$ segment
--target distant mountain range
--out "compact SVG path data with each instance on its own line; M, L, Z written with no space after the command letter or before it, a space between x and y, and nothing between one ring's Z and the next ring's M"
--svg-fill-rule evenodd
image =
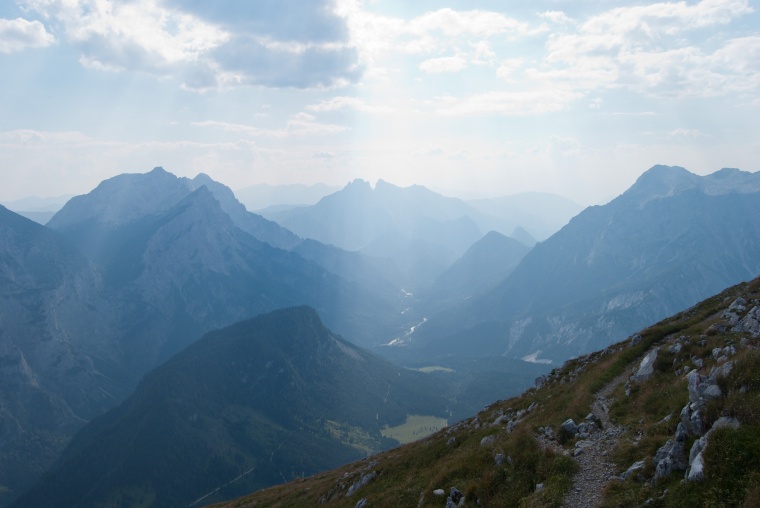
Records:
M466 304L430 318L415 338L423 350L455 352L477 349L484 353L518 357L532 355L558 361L602 347L629 334L642 326L689 306L722 288L753 277L760 273L760 175L727 168L702 178L679 167L655 166L641 176L630 189L607 205L588 208L552 237L533 248L507 278L489 292Z
M312 185L292 184L276 185L258 184L235 190L235 196L250 211L259 211L276 206L288 208L299 206L308 206L316 203L322 198L340 190L341 186L333 186L320 183Z
M94 420L75 437L50 472L13 506L45 507L54 499L57 506L178 506L201 505L341 465L399 443L380 434L382 429L403 424L410 413L446 422L448 405L437 383L427 375L397 367L350 344L326 329L313 309L300 307L272 312L208 334L144 378L134 394L115 409Z
M74 198L53 218L48 229L3 208L0 214L0 278L0 350L5 366L0 372L0 385L16 388L5 393L0 419L9 439L0 442L0 467L3 498L16 496L53 461L75 430L128 395L142 375L208 331L281 307L308 304L319 310L334 329L366 344L381 342L398 331L404 322L397 304L327 270L296 253L271 246L234 224L235 213L226 213L212 191L222 191L210 181L198 186L158 169L143 175L124 175L105 182L88 195ZM242 227L263 225L264 237L274 242L296 236L265 219L243 211L236 216Z
M373 402L380 387L361 395L362 375L386 380L377 385L398 394L433 381L438 389L427 402L445 400L446 414L458 418L475 412L482 403L524 390L548 365L608 345L727 286L760 274L760 174L727 169L702 177L677 167L657 166L644 173L628 191L606 205L587 208L549 238L536 244L528 233L515 226L508 237L500 229L512 227L507 220L476 210L472 205L416 186L405 188L357 181L309 206L279 213L279 223L247 211L230 189L202 174L193 179L179 178L159 168L145 174L121 175L103 182L89 194L72 198L44 227L0 206L0 387L0 506L5 506L53 464L76 431L96 419L73 443L44 488L80 485L92 465L124 478L118 457L142 448L141 436L153 429L175 447L149 456L195 462L202 453L217 457L203 468L219 468L220 475L197 481L200 491L266 458L268 438L280 437L298 417L313 441L297 445L324 457L291 455L275 469L284 475L328 467L331 453L345 461L354 451L345 437L359 435L372 450L389 443L376 435L380 424L394 425L415 407L432 408L411 395L383 420ZM256 337L265 322L248 319L284 308L299 308L277 315L301 324L291 335L317 351L308 358L362 357L373 373L345 374L353 386L343 386L317 364L300 362L295 343L241 353L257 359L274 355L291 381L301 372L313 372L314 404L304 390L295 403L268 407L279 416L262 416L263 399L213 424L201 439L182 417L184 396L153 395L172 385L160 364L188 383L194 405L209 397L231 407L246 405L220 382L221 394L205 393L201 382L237 372L216 373L181 359L186 354L213 357L211 335L193 350L202 334L243 321L219 334L245 329ZM170 490L147 481L114 495L130 504L171 498ZM316 381L323 378L360 402L351 407L356 414L330 413L329 437L316 407L349 404ZM406 366L425 370L423 377L375 359L324 330L315 313L338 335ZM105 426L127 437L129 426L146 430L108 445ZM232 423L255 420L266 436L252 434ZM141 389L127 402L98 421L99 416L125 399L146 373ZM213 443L225 443L221 448L256 450L217 456ZM267 389L284 402L290 396L274 384ZM330 369L345 373L346 363L326 361ZM181 365L203 372L201 379L174 367ZM184 450L186 441L207 443L197 450ZM160 420L141 428L136 418L146 422L154 412ZM256 363L255 371L274 374L270 367ZM96 449L111 449L112 457L99 457ZM171 441L169 428L177 430L180 441ZM404 386L392 384L386 375L395 375Z
M564 197L555 194L534 192L527 192L502 197L468 200L467 203L482 213L502 220L525 230L538 240L542 241L558 231L569 222L569 220L582 211L584 207ZM518 235L511 231L510 236L523 241Z
M268 217L301 237L314 239L350 251L356 251L376 257L384 257L392 260L405 276L410 286L420 286L429 284L490 229L515 229L499 219L485 215L461 200L442 196L421 186L398 187L381 180L373 187L366 181L356 180L340 191L325 197L315 205L270 213Z
M45 224L57 211L61 209L64 205L73 195L62 195L51 197L43 198L32 196L17 200L11 201L6 201L1 204L7 208L23 216L40 224Z

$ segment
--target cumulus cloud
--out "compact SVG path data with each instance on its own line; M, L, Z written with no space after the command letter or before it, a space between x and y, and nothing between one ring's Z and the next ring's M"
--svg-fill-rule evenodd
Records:
M37 20L31 21L22 18L12 19L4 19L0 18L0 53L11 53L21 51L28 48L35 48L49 46L55 42L54 36L48 32L43 24Z
M702 0L696 3L666 2L614 8L588 18L572 31L554 34L548 38L542 65L529 71L530 79L542 82L553 82L576 90L587 91L603 88L626 88L646 95L662 97L702 97L720 95L742 88L746 91L756 90L760 84L758 77L758 37L733 38L707 40L696 34L697 30L727 24L740 17L753 12L747 0Z
M64 37L80 51L82 64L98 69L118 71L142 71L158 76L183 80L185 88L196 89L250 85L273 87L317 88L333 87L356 81L361 76L362 68L358 65L356 49L351 46L345 21L335 13L330 0L313 1L305 3L292 0L260 0L255 2L178 0L135 0L128 2L113 0L23 0L24 7L60 26Z

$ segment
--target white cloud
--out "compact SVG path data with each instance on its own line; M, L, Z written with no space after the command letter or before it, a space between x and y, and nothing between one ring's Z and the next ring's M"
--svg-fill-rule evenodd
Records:
M190 125L197 127L204 127L220 129L226 132L244 134L251 137L261 137L273 139L286 139L296 137L305 137L339 133L347 130L347 127L334 124L327 124L316 122L316 118L312 115L302 112L295 115L289 120L284 128L276 129L261 128L244 124L240 124L210 120L193 122Z
M477 10L465 11L458 11L448 8L444 8L412 19L408 26L409 33L424 34L439 32L448 37L455 37L463 35L468 35L482 37L488 37L506 33L509 36L517 36L524 35L531 31L528 24L495 12Z
M393 111L394 109L386 106L370 105L363 100L355 97L337 96L332 98L325 100L315 104L307 105L305 109L317 112L338 111L350 109L371 113L385 113Z
M49 46L55 42L55 38L52 34L48 33L44 25L37 20L31 21L22 18L10 19L4 19L0 18L0 53L9 53L21 51L28 48L35 48Z
M245 85L262 85L272 87L320 88L344 85L359 78L362 70L357 63L356 51L349 43L344 21L330 10L331 0L313 1L307 7L290 5L294 0L253 4L229 2L197 2L186 0L22 0L23 7L62 27L64 38L80 51L82 65L101 70L146 72L161 78L170 77L183 81L185 88L198 90ZM291 7L299 7L287 16L281 15Z
M457 56L444 57L429 59L422 62L419 66L420 70L430 74L441 73L452 73L464 70L467 66L467 62L461 55L455 55Z
M511 81L515 81L514 74L525 64L525 60L522 58L513 58L502 61L496 71L497 76L503 80L510 82Z
M736 18L753 12L747 0L703 0L694 4L683 2L664 2L628 7L618 7L594 16L582 23L576 31L552 35L547 42L547 51L542 66L530 71L531 79L563 84L574 89L587 91L603 88L624 87L646 95L663 97L706 96L722 95L739 87L747 91L758 89L758 56L760 52L756 36L741 39L707 40L697 37L690 38L692 32L710 26L727 24ZM724 44L715 50L715 44Z
M562 11L546 11L540 14L541 17L553 23L561 25L565 25L569 24L574 23L574 20Z
M562 110L583 96L580 92L557 89L512 92L492 92L472 95L464 98L445 97L437 99L434 106L436 113L446 116L494 115L511 116L518 116L532 114L543 114Z
M130 2L118 2L107 0L25 0L26 7L62 25L66 39L76 45L82 54L81 62L90 67L109 70L143 70L159 75L170 75L178 72L178 66L195 64L210 50L228 40L229 34L212 25L192 16L164 8L154 0L137 0Z

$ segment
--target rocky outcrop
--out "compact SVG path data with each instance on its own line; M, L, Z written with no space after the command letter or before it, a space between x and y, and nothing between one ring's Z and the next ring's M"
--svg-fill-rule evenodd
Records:
M639 368L630 381L637 382L642 382L649 378L654 372L654 365L658 355L659 348L655 348L647 354L641 362Z
M704 480L704 466L703 453L708 444L710 436L713 432L719 429L724 428L739 429L740 423L737 419L728 417L720 417L706 434L695 441L690 451L689 458L689 467L685 474L685 478L690 481L700 481Z

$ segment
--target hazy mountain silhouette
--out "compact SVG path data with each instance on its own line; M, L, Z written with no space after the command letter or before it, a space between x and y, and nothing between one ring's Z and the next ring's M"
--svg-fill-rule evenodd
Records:
M301 184L288 184L280 185L256 184L235 191L236 196L240 202L244 204L248 210L260 213L271 207L293 208L299 206L308 206L316 203L322 198L340 190L341 186L332 186L324 184L305 185Z
M582 211L584 207L564 197L555 194L535 192L526 192L503 197L468 200L467 203L483 213L507 221L517 227L521 227L528 231L531 236L540 240L544 240L556 232L568 223L570 219ZM522 242L523 240L512 234L511 235Z
M201 186L205 186L209 189L236 226L254 236L259 240L278 247L287 248L294 246L300 241L295 235L263 217L246 211L244 206L239 203L230 189L201 173L195 179L179 178L159 167L148 173L140 174L122 174L103 181L88 194L73 197L46 225L51 228L61 232L73 241L82 251L95 260L102 261L110 256L115 244L119 243L122 237L129 234L134 223L149 217L156 216L168 210Z
M386 425L394 426L404 422L408 414L446 416L446 402L437 383L424 374L396 367L350 344L326 329L313 309L300 307L273 312L210 333L146 376L134 394L120 406L93 421L74 438L54 468L14 506L84 506L120 505L186 506L243 474L240 480L203 500L203 504L336 466L395 444L378 432Z
M114 404L114 395L126 391L126 375L115 356L113 330L117 327L111 300L104 291L101 275L93 264L58 234L0 206L0 387L0 505L16 496L50 465L71 435L88 420Z
M313 239L351 251L358 251L378 257L387 257L393 260L406 276L415 283L428 282L455 260L482 236L482 232L471 216L482 215L461 200L444 197L421 186L401 188L380 180L373 189L367 181L356 180L340 191L325 197L313 206L271 214L271 218L300 236Z
M404 324L396 304L373 294L290 251L275 248L238 228L206 185L188 193L185 182L159 169L145 175L127 175L104 182L92 195L76 198L55 217L60 234L2 208L1 276L5 282L0 290L0 355L4 358L3 385L9 387L0 418L13 440L0 445L0 470L10 472L1 480L9 499L48 466L75 429L124 398L143 374L208 331L265 312L288 306L309 304L318 309L335 329L369 345L384 340ZM72 243L83 245L98 261L93 264ZM168 207L157 188L179 201Z
M418 292L426 310L439 310L446 307L458 305L484 293L497 285L509 275L530 250L525 244L492 230L472 246L454 263L437 277L433 285L425 290Z
M488 354L526 355L541 349L545 356L559 360L598 348L623 337L642 326L687 307L724 287L753 277L760 273L760 174L727 169L702 177L677 167L655 166L641 176L630 189L607 205L588 208L552 237L534 247L507 279L489 293L469 304L432 319L420 331L420 342L430 341L430 347L452 351L477 348Z

